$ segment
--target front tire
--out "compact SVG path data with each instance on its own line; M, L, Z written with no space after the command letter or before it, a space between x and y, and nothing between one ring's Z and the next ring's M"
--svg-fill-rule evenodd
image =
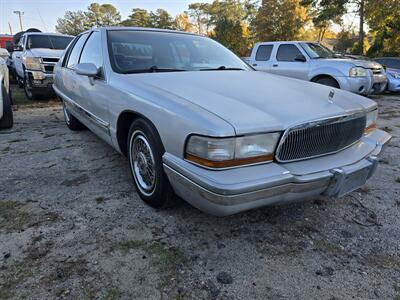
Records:
M35 91L33 87L32 87L29 79L27 78L25 78L23 82L23 86L26 97L30 100L35 100L39 99L41 95Z
M150 206L156 208L164 206L173 199L173 192L167 177L163 170L162 157L165 151L160 138L156 130L153 125L143 119L136 119L131 125L128 136L128 141L127 150L131 173L137 191L142 200Z
M2 96L3 102L3 115L1 119L0 120L0 129L12 128L13 124L13 116L11 100L9 93L7 93L6 89L2 84L1 89Z
M67 126L70 130L74 131L78 131L82 130L86 128L80 121L69 112L65 105L65 103L63 100L63 109L64 119Z

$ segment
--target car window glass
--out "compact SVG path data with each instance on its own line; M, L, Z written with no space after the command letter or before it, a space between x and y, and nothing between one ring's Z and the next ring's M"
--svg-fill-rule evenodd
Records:
M260 45L257 51L255 60L258 61L266 61L270 60L271 54L273 47L272 45Z
M101 36L100 32L94 31L90 36L85 44L80 57L79 63L91 63L95 65L98 69L102 68L103 64L103 60L101 42Z
M68 68L73 68L78 62L80 53L83 45L86 39L87 35L88 34L82 34L76 42L73 47L69 55L67 65Z
M396 69L400 69L400 60L392 59L387 59L386 62L385 61L387 67L390 68Z
M295 61L296 56L301 55L302 55L298 48L294 45L290 44L283 44L279 46L277 54L277 60L280 61Z

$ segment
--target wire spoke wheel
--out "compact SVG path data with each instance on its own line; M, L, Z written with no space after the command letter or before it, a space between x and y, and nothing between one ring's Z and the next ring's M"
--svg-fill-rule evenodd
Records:
M132 135L130 147L131 155L131 165L133 169L133 175L138 187L143 194L150 196L154 191L156 183L156 176L155 161L153 153L149 143L142 131L137 131Z

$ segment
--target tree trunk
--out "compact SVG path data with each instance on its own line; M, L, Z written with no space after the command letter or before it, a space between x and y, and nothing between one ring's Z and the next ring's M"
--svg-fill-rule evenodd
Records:
M364 53L364 0L360 0L359 13L360 18L359 31L359 44L360 54L363 55Z

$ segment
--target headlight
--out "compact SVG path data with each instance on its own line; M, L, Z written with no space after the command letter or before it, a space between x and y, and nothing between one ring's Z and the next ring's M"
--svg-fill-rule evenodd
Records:
M349 74L350 77L364 77L368 76L368 73L366 69L362 67L354 67L350 69Z
M280 136L279 132L265 134L249 135L240 137L220 138L207 137L194 135L189 138L187 142L186 149L185 158L200 165L213 168L223 168L241 165L272 161L273 157L273 154Z
M378 110L376 109L372 111L371 111L366 114L366 127L364 131L366 133L370 132L376 128L377 126L376 121L377 123L378 114Z
M393 77L393 78L398 79L400 78L400 73L393 71L388 71L387 73Z
M26 67L29 70L41 70L41 59L37 57L26 57L25 61Z

